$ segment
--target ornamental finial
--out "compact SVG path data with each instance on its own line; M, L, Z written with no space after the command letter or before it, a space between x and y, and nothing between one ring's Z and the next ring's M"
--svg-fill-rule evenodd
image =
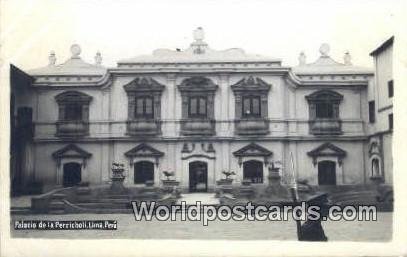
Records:
M299 62L299 65L305 65L306 63L306 56L304 52L301 52L298 58Z
M79 56L81 52L81 49L79 45L77 44L73 44L70 49L72 55L71 58L80 58Z
M102 57L100 52L98 51L95 56L94 58L95 60L95 64L97 65L101 65L102 61Z
M324 43L320 46L319 50L321 54L321 56L326 57L330 56L329 55L330 48L329 44L325 43Z
M193 31L193 37L195 41L203 41L204 39L204 31L202 27L199 27Z
M52 66L54 66L56 63L56 56L54 51L51 51L49 57L48 56L49 61L49 65Z
M345 52L343 59L344 57L344 64L347 65L352 65L351 60L351 56L349 52L350 51Z

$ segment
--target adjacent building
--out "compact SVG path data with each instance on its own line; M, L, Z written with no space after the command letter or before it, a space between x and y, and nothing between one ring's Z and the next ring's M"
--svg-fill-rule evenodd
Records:
M150 179L158 186L165 177L162 171L172 171L184 191L211 191L223 176L222 171L235 171L234 184L246 179L255 184L267 184L268 167L280 165L283 181L290 184L294 178L307 180L314 185L372 184L371 177L383 176L387 182L391 181L391 153L383 150L391 146L391 136L383 117L391 113L391 102L383 85L391 81L391 71L374 77L374 70L352 65L350 53L345 53L342 61L338 62L330 57L328 44L322 44L319 57L314 62L307 62L305 54L300 54L298 67L285 67L280 59L248 54L242 49L213 50L205 43L203 30L199 28L194 31L194 40L186 50L157 49L152 54L118 61L116 68L103 68L101 53L96 53L94 65L87 63L80 57L81 49L78 45L71 46L71 58L58 65L55 53L51 53L47 67L26 71L24 75L33 81L19 93L18 102L14 103L14 116L28 120L33 133L23 143L24 147L15 158L21 162L17 183L21 186L40 182L46 190L58 186L70 186L83 182L95 185L108 183L111 175L110 167L113 162L125 164L127 186L142 186ZM382 47L372 53L376 60L376 69L388 65L388 51Z

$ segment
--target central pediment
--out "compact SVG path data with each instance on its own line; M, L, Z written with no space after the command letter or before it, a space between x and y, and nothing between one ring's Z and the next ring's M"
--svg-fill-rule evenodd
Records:
M338 147L330 143L325 143L323 144L309 152L307 154L312 157L321 156L333 156L342 157L346 156L346 151L345 151Z
M55 159L70 158L88 158L92 156L92 154L75 145L76 144L70 144L54 152L52 155Z
M234 152L233 151L233 155L237 157L254 156L271 156L272 154L272 152L263 147L259 145L254 143L250 143L250 144Z
M152 78L148 77L137 77L129 83L123 86L126 91L160 91L164 90L165 86L161 84Z
M147 144L143 143L142 143L125 153L125 156L130 157L161 157L165 154L164 153L152 147Z

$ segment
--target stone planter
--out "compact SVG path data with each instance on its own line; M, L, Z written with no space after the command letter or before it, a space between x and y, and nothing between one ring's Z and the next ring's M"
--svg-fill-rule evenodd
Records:
M227 178L223 179L221 179L217 181L216 182L217 185L220 186L227 185L231 185L233 181L233 179Z
M162 183L164 187L178 187L180 182L172 179L168 179L166 180L162 180Z
M112 168L112 174L111 181L112 179L111 189L112 193L119 194L125 193L126 192L126 188L124 187L123 182L125 178L124 173L124 168Z

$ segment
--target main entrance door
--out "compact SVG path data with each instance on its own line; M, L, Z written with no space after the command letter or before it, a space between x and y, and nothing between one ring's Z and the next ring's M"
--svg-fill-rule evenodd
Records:
M74 162L70 163L67 163L63 165L63 186L65 187L69 187L74 186L80 183L81 181L81 166L79 163L75 163Z
M192 192L206 192L207 190L207 183L208 178L207 169L207 162L196 161L195 162L191 162L189 165L189 191Z
M332 161L322 161L318 163L318 184L321 185L336 185L336 163Z

